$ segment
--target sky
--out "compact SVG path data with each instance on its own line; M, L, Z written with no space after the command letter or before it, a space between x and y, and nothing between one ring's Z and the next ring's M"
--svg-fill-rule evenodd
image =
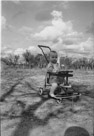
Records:
M61 55L65 55L73 57L94 57L94 1L26 1L16 0L8 1L2 0L1 3L1 25L2 23L1 30L1 50L2 50L1 54L4 55L12 53L13 54L17 54L21 55L23 53L27 50L28 50L33 54L40 53L40 51L37 45L39 45L39 44L48 46L55 50Z

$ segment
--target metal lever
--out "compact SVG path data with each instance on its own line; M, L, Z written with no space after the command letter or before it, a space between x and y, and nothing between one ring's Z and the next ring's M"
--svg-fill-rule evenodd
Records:
M51 48L49 46L38 45L38 47L42 49L42 48L48 48L51 51ZM41 47L43 47L41 48Z
M42 48L48 48L51 52L51 48L47 46L39 45L37 46L41 49L44 56L48 64L49 62L46 55L45 54Z

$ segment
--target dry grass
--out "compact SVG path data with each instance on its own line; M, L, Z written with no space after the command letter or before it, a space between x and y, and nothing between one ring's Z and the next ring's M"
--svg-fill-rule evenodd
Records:
M16 69L4 68L3 70L2 68L1 79L1 96L3 96L2 102L0 103L2 116L1 127L2 132L1 133L2 136L38 136L36 135L43 136L48 136L46 135L53 136L64 136L64 133L66 129L70 126L79 126L83 127L88 130L91 136L93 135L93 109L94 87L93 82L94 76L93 71L74 71L74 77L70 78L70 82L75 86L75 88L82 92L87 92L87 96L82 96L80 100L78 102L74 103L73 111L71 111L71 106L72 108L71 102L67 100L64 100L62 104L57 104L55 100L51 99L44 99L40 97L37 93L38 88L39 86L43 86L45 74L45 69L39 70L41 69L34 69L30 70L26 69ZM16 106L17 114L15 117L7 117L6 119L6 113L8 113L11 111L11 107L15 101L15 100L19 101L20 100L25 107L24 111L18 104L17 107Z

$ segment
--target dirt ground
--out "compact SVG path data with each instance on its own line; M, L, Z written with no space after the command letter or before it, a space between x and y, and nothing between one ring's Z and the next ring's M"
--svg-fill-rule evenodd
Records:
M74 76L68 81L70 81L72 85L74 85L76 89L80 90L80 92L84 92L88 95L82 95L79 101L73 103L65 99L62 103L58 104L55 100L51 99L41 98L43 97L39 96L37 92L38 88L43 86L45 75L45 70L35 69L30 70L26 69L17 69L3 68L1 74L1 97L2 99L0 103L1 109L1 135L4 136L49 136L64 136L64 133L67 128L71 126L79 126L84 128L88 130L90 136L93 136L93 119L94 89L94 75L93 71L82 71L78 70L74 71ZM24 107L24 112L21 106L17 106L16 113L17 113L15 117L10 116L6 116L11 112L11 108L15 100L21 100Z

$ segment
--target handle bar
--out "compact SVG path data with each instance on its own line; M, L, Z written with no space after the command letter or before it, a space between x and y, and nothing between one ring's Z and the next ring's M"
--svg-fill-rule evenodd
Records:
M48 64L49 62L46 55L45 54L42 48L48 48L51 52L51 48L47 46L39 45L37 46L41 49L44 56Z
M51 48L48 46L38 45L38 47L42 49L43 48L48 48L51 52Z

